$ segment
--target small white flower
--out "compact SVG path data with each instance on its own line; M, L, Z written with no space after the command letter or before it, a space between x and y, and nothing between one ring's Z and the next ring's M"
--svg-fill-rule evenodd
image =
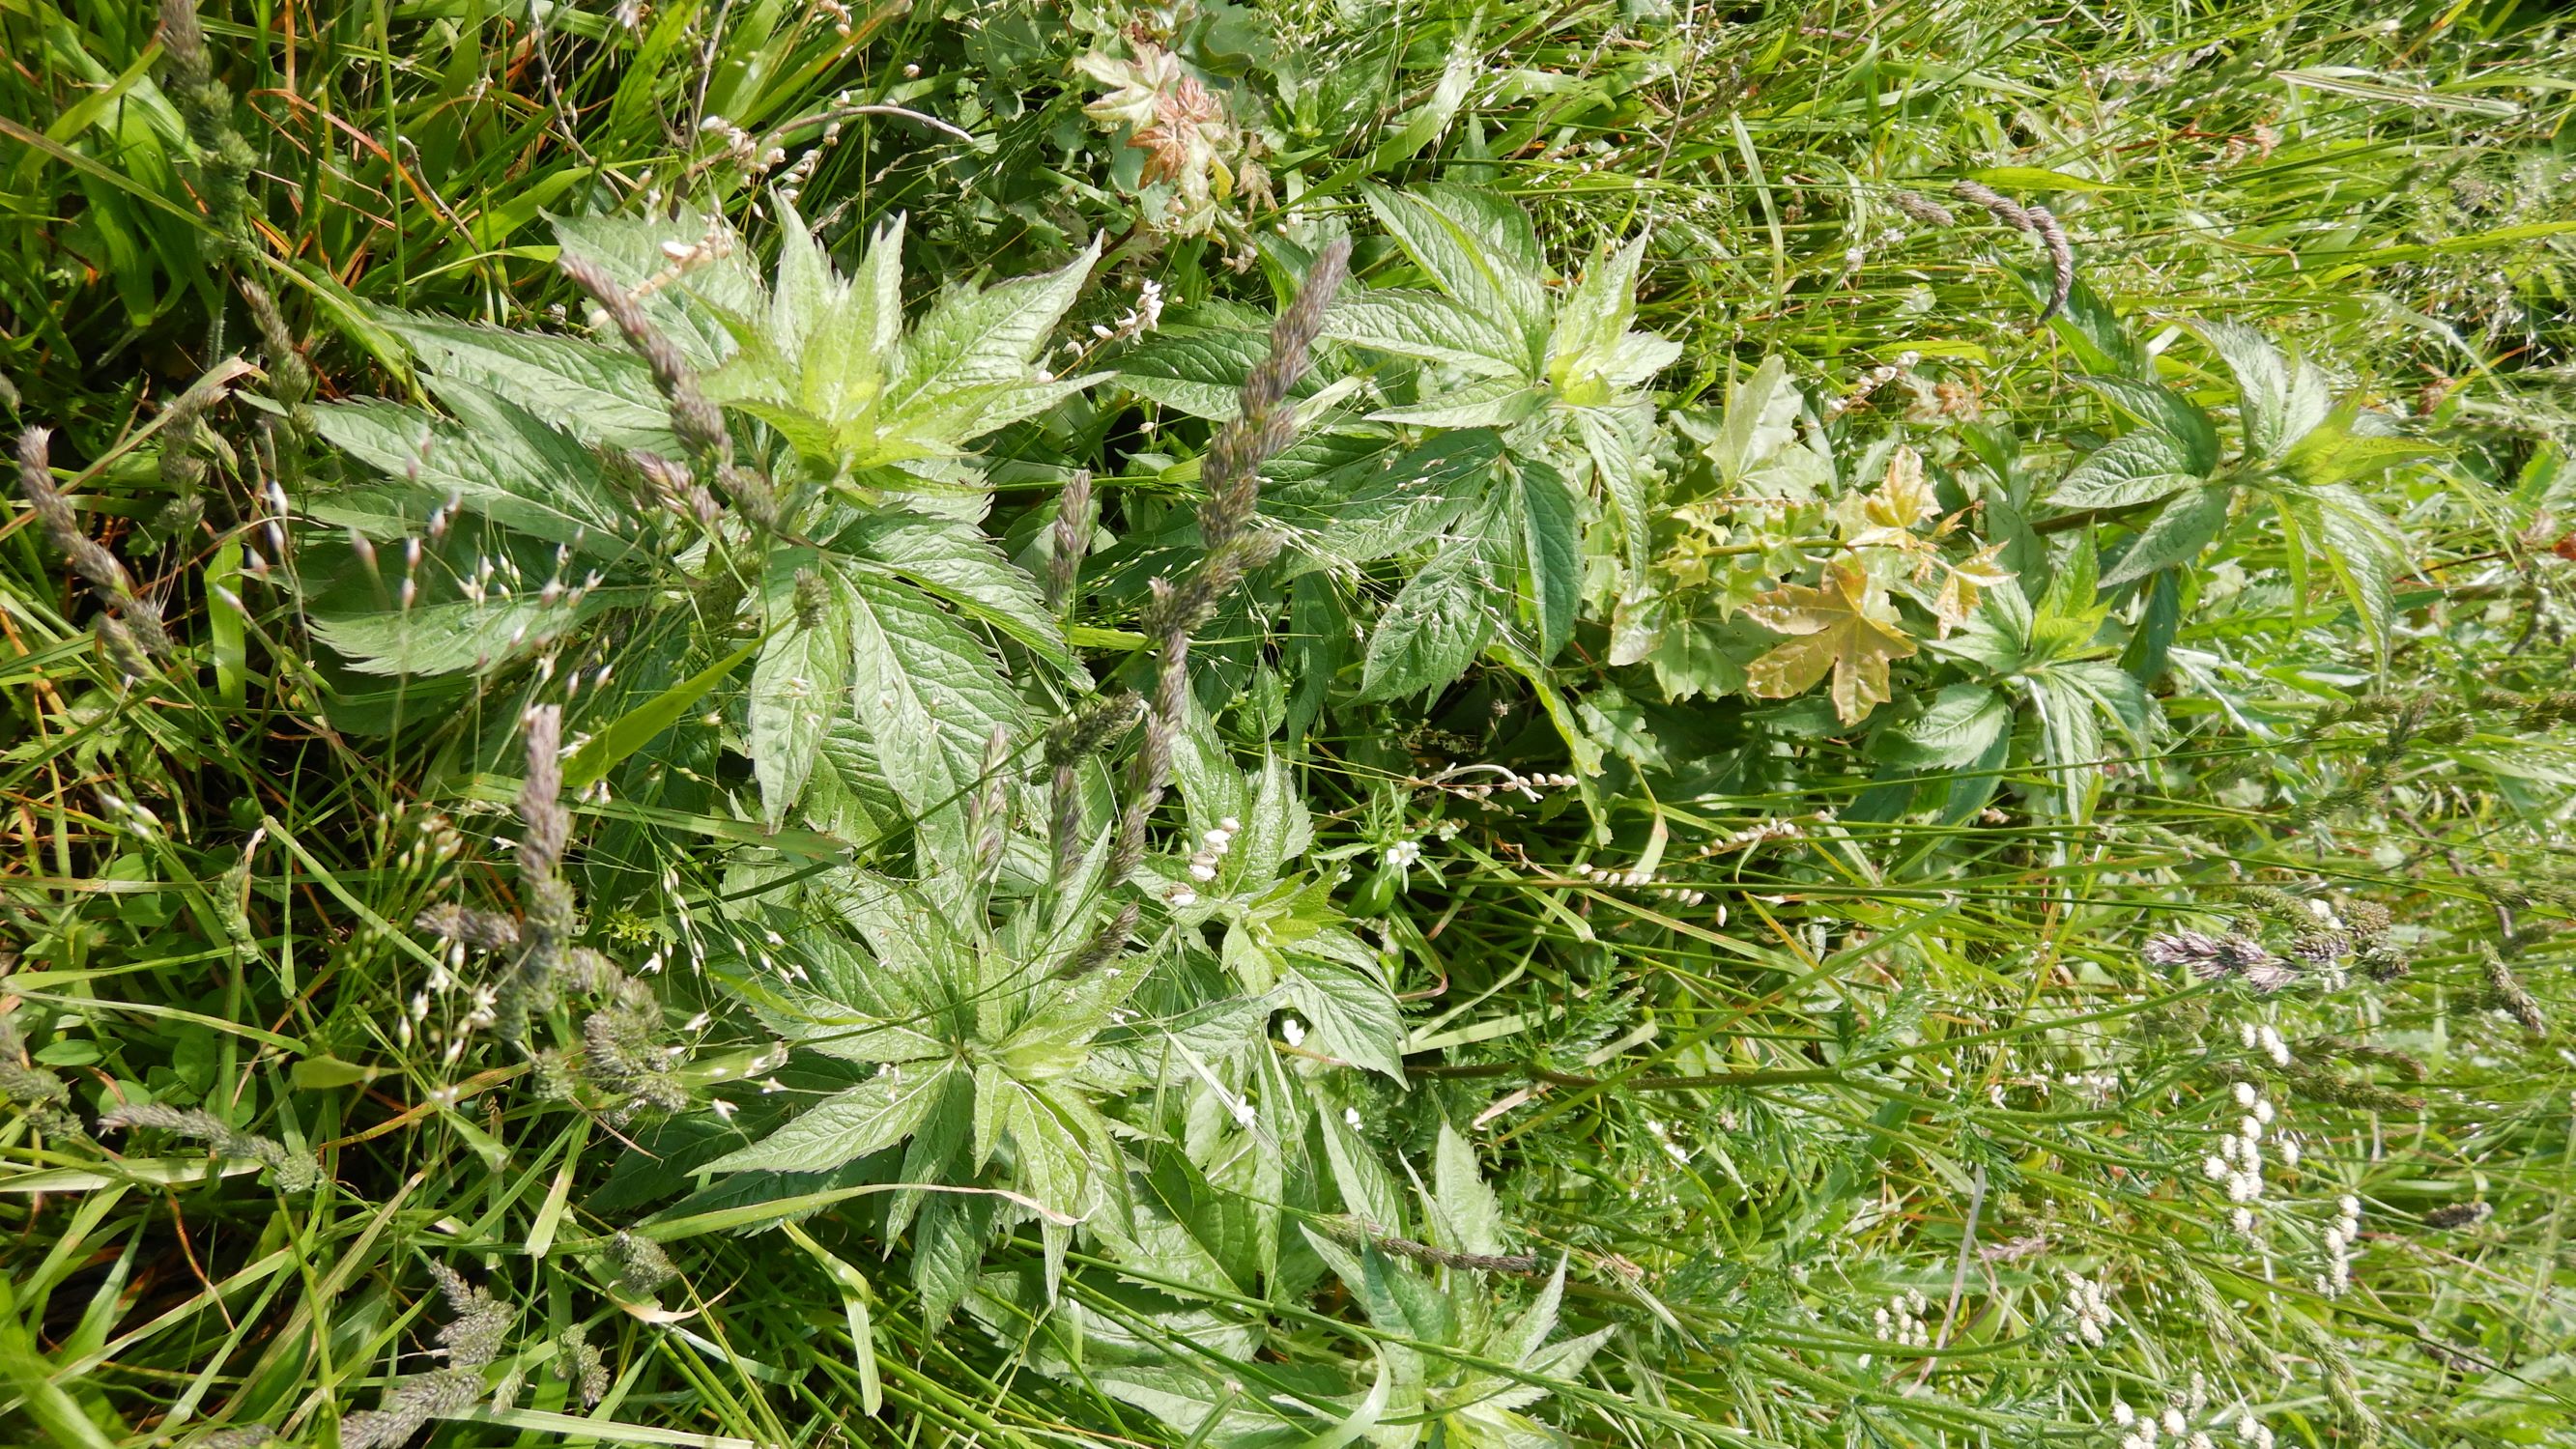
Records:
M2187 1424L2183 1415L2178 1408L2167 1407L2162 1416L2162 1424L2167 1433L2180 1435L2186 1432Z
M2242 1235L2251 1235L2255 1226L2254 1214L2248 1208L2238 1207L2230 1213L2230 1226L2236 1232Z
M2134 1422L2136 1415L2134 1410L2122 1399L2115 1398L2111 1406L2111 1416L2115 1424L2122 1427L2128 1427Z
M2233 1091L2234 1099L2240 1108L2252 1109L2259 1099L2259 1095L2251 1082L2239 1081L2234 1084Z
M2255 1119L2264 1124L2269 1124L2275 1119L2276 1110L2268 1100L2257 1100L2252 1107L2252 1114Z
M1347 1126L1354 1130L1360 1129L1363 1124L1363 1120L1358 1110L1354 1107L1345 1107L1343 1114L1343 1118Z
M1283 1019L1281 1030L1283 1040L1292 1047L1301 1046L1306 1036L1306 1029L1303 1023L1295 1017L1291 1016Z

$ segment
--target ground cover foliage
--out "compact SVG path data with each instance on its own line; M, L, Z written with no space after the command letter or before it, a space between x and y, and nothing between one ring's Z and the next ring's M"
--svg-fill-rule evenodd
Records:
M2567 1010L2570 574L2570 40L2542 6L2231 2L2048 12L2004 5L704 3L1 4L0 320L17 500L0 533L9 868L0 878L0 1441L78 1445L998 1444L2453 1445L2557 1442L2576 1430Z

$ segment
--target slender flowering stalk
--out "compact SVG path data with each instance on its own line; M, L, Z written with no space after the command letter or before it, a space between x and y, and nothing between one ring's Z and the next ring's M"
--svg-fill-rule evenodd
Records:
M1169 783L1172 744L1187 709L1188 659L1192 636L1242 578L1276 554L1280 540L1254 526L1260 464L1294 440L1295 412L1289 393L1307 368L1328 307L1346 275L1349 243L1337 238L1315 259L1298 294L1273 326L1270 350L1243 383L1238 416L1215 437L1203 461L1202 478L1209 494L1198 512L1204 552L1197 568L1176 584L1156 579L1143 623L1158 657L1157 685L1140 749L1134 761L1111 864L1112 880L1128 879L1143 862L1146 826Z
M1953 186L1953 194L1983 208L2005 223L2041 239L2050 254L2053 270L2052 293L2037 320L2042 326L2062 311L2070 295L2074 279L2074 259L2070 242L2060 221L2044 206L2022 207L1979 183L1964 179Z
M84 532L69 502L53 484L50 465L50 430L38 427L22 432L17 451L19 485L49 540L115 615L127 644L155 658L168 659L174 652L173 642L164 627L157 606L140 594L120 560Z
M185 125L195 149L194 166L210 224L207 246L217 262L231 269L265 349L271 387L287 404L301 404L313 395L315 379L283 317L275 295L258 270L257 234L248 184L260 158L233 121L234 97L216 76L194 0L160 0L163 89Z
M499 1358L515 1312L444 1265L432 1264L431 1276L458 1316L438 1331L437 1338L449 1360L446 1368L396 1379L387 1389L380 1408L346 1414L339 1423L339 1442L347 1449L390 1449L408 1442L433 1419L457 1417L474 1411L486 1398L482 1369Z
M696 463L701 476L713 479L749 520L765 528L775 528L781 517L776 493L766 478L734 464L732 442L721 410L704 395L691 368L674 343L649 321L639 302L602 267L586 258L568 253L559 258L558 268L590 295L643 361L668 406L674 433Z
M1930 225L1949 227L1957 225L1956 216L1947 208L1932 199L1911 191L1899 190L1892 193L1889 199L1895 208L1914 220Z
M1392 1233L1378 1225L1356 1218L1334 1216L1315 1219L1317 1231L1353 1246L1372 1246L1386 1254L1432 1265L1533 1277L1540 1273L1540 1260L1533 1254L1482 1254L1445 1249Z
M72 1109L71 1089L53 1071L21 1060L26 1048L17 1026L7 1018L0 1018L0 1100L16 1105L36 1129L54 1137L82 1138L87 1135L77 1114Z
M1089 469L1077 470L1060 497L1052 532L1052 548L1046 587L1046 602L1051 611L1061 612L1071 600L1081 562L1089 547L1094 517L1093 479Z
M1082 855L1080 795L1078 785L1079 762L1103 750L1131 727L1141 711L1142 701L1132 693L1094 696L1051 729L1045 741L1045 759L1052 769L1051 831L1055 871L1059 879L1070 876Z
M256 1161L271 1170L276 1186L284 1192L305 1192L317 1187L323 1178L320 1164L311 1154L298 1152L272 1139L240 1131L202 1109L179 1109L152 1103L129 1103L112 1108L98 1119L101 1129L144 1127L204 1141L219 1156Z
M576 907L570 886L559 874L570 831L570 816L561 803L560 706L544 705L530 710L525 721L527 766L518 803L523 829L517 857L523 914L519 932L520 957L498 997L496 1019L501 1038L516 1045L524 1039L529 1013L549 1001L555 975L566 966L576 925Z
M2275 992L2299 980L2299 972L2259 943L2243 935L2213 936L2190 928L2151 937L2140 950L2142 958L2156 966L2187 965L2200 980L2240 979L2264 995Z
M1123 950L1141 914L1137 902L1129 901L1104 925L1078 947L1052 975L1059 980L1075 980L1103 967Z

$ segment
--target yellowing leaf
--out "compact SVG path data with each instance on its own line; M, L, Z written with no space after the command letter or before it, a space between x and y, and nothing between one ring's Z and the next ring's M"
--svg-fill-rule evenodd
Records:
M2013 572L2000 566L1997 560L2003 545L1995 543L1988 545L1967 559L1947 565L1948 575L1935 603L1935 613L1939 623L1940 637L1946 639L1952 630L1963 625L1976 609L1982 588L2001 586L2015 577Z
M1868 520L1879 527L1906 530L1938 513L1938 505L1926 476L1920 455L1909 447L1898 447L1890 458L1888 469L1880 488L1870 496L1864 513Z
M1747 669L1747 688L1756 696L1781 699L1801 694L1831 672L1831 693L1839 720L1848 725L1860 721L1878 704L1889 701L1889 662L1915 654L1916 644L1903 630L1881 587L1856 560L1845 559L1828 567L1821 587L1783 586L1762 596L1744 611L1767 628L1793 637L1756 660Z
M1925 476L1920 455L1910 448L1898 447L1890 459L1885 477L1880 487L1859 501L1857 521L1848 510L1842 513L1851 548L1880 547L1896 549L1911 555L1928 555L1931 545L1912 531L1919 523L1939 515L1938 503ZM1921 575L1924 559L1918 558L1917 577Z

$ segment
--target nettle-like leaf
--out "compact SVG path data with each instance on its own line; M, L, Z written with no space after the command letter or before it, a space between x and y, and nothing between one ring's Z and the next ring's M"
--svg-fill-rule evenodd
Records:
M2222 319L2201 319L2190 324L2227 365L2237 381L2246 455L2250 461L2268 463L2278 460L2295 443L2327 418L2331 404L2325 377L2303 358L2289 360L2264 335L2245 324Z
M799 1112L766 1135L707 1164L708 1173L833 1173L871 1154L904 1148L903 1180L933 1185L1006 1186L1039 1206L1051 1262L1059 1272L1069 1226L1115 1204L1124 1192L1122 1157L1097 1101L1136 1084L1115 1054L1096 1057L1091 1048L1139 982L1133 973L1106 966L1065 981L1058 970L1091 926L1099 884L1096 861L1066 896L1023 901L998 928L957 919L929 891L848 871L825 879L809 909L829 904L830 921L760 915L754 922L772 945L715 963L719 979L787 1042L824 1056L878 1064L878 1073ZM943 1272L938 1256L916 1254L916 1272Z
M1743 611L1769 630L1792 637L1756 660L1747 670L1747 688L1759 697L1784 698L1801 694L1831 674L1830 692L1837 718L1846 725L1857 723L1878 705L1890 700L1889 663L1916 653L1915 640L1904 631L1885 590L1858 559L1844 558L1828 563L1819 586L1785 585L1766 594Z
M1418 399L1371 415L1416 426L1505 428L1515 458L1559 462L1574 481L1588 475L1617 524L1630 576L1644 575L1652 534L1649 465L1655 413L1643 386L1679 356L1679 344L1633 328L1637 276L1647 237L1598 252L1577 282L1551 302L1545 260L1526 212L1504 198L1458 186L1434 186L1410 193L1370 191L1371 210L1433 289L1374 288L1343 299L1327 322L1327 335L1375 351L1428 364Z
M724 315L740 349L705 382L710 398L753 415L777 429L818 476L839 481L880 468L952 484L973 480L968 446L973 440L1045 410L1106 375L1053 379L1035 365L1047 339L1098 260L1101 238L1061 269L984 287L966 285L943 292L907 334L902 325L900 262L903 228L900 218L874 234L855 276L841 277L792 210L783 209L784 238L777 274L759 308Z

